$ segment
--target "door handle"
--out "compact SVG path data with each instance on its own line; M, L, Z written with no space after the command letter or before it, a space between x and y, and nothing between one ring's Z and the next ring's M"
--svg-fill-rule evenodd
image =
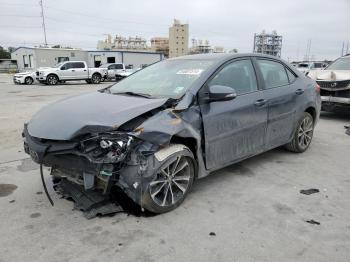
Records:
M70 71L75 72L74 68L73 70Z
M265 105L267 101L268 100L262 99L258 99L260 100L257 100L254 104L259 107Z
M294 92L298 95L300 95L304 93L304 90L302 89L298 89Z
M83 71L88 71L86 69Z

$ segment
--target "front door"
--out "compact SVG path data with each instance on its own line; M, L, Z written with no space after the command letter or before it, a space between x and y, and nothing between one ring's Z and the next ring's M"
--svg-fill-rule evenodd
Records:
M297 87L295 84L289 82L287 71L288 70L283 64L275 60L259 59L256 60L264 81L265 87L264 94L265 98L268 102L268 120L266 144L268 149L286 144L291 138L294 130L295 116L296 111Z
M263 92L258 87L255 71L251 61L248 57L247 59L236 60L225 65L219 71L202 89L199 94L200 96L207 91L208 86L221 85L232 87L237 92L237 96L234 100L206 103L201 105L202 120L204 129L205 147L205 159L207 169L212 170L229 164L251 155L259 153L263 151L265 145L265 141L267 121L267 109Z
M73 63L72 62L68 62L66 63L62 66L61 66L60 70L59 75L60 80L67 80L72 79L72 73L71 69L73 65Z

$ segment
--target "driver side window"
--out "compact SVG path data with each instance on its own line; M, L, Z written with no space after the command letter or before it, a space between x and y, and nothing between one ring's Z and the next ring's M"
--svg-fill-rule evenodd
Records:
M71 68L71 63L68 63L64 64L61 68L61 70L67 70Z
M215 76L214 78L210 80L208 86L218 85L227 86L232 88L236 91L237 95L253 92L258 90L257 86L257 82L254 68L250 59L246 59L242 60L236 61L224 66Z

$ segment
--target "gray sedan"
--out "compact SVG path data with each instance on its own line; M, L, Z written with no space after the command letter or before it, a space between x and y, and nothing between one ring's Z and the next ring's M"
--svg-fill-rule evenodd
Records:
M287 63L275 57L252 54L207 54L180 57L156 63L105 89L95 92L68 98L43 108L25 125L23 134L25 151L38 163L50 167L56 189L64 195L73 198L77 207L90 214L116 212L115 204L111 205L109 201L123 201L116 196L116 192L121 192L143 209L158 213L168 212L181 204L189 192L195 180L206 176L213 171L277 147L283 146L290 151L300 153L306 151L312 140L315 125L319 117L321 103L318 85Z

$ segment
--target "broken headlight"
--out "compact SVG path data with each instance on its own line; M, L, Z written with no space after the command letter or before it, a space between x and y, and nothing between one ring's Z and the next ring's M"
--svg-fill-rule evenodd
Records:
M106 134L102 134L91 138L84 140L80 142L80 146L81 152L87 154L97 162L104 163L116 163L122 161L126 156L129 151L130 146L133 140L133 136L124 135Z

